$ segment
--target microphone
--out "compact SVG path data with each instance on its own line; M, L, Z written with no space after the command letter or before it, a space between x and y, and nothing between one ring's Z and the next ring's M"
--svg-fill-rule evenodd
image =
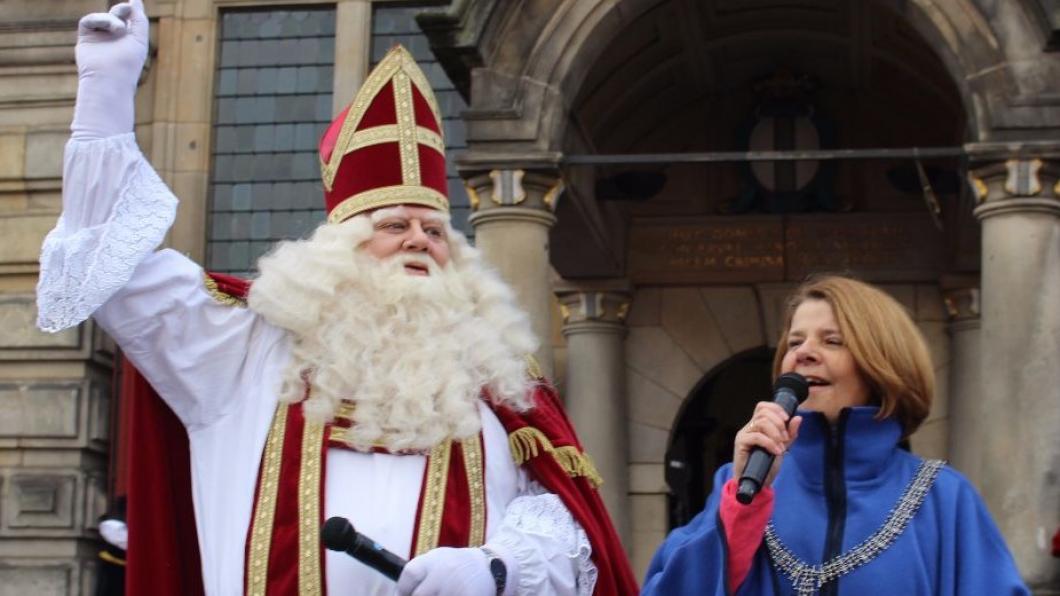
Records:
M324 524L321 531L321 538L325 547L330 550L344 552L366 565L378 571L392 580L397 581L407 561L401 557L387 550L374 541L357 532L349 521L342 517L330 517Z
M756 446L752 450L740 479L736 497L739 502L745 505L751 503L754 497L761 489L765 479L774 461L774 455L761 447ZM799 405L808 397L809 384L801 374L791 372L783 374L777 379L774 388L774 397L773 402L781 406L790 420Z

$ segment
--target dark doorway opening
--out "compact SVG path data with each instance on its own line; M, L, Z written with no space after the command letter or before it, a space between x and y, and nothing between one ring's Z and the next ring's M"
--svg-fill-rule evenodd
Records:
M763 346L735 355L705 375L693 390L679 413L666 457L666 480L670 491L668 497L668 520L670 529L684 525L703 509L706 499L713 487L713 475L717 468L732 460L734 439L737 430L749 420L757 402L769 398L771 387L771 369L774 350Z

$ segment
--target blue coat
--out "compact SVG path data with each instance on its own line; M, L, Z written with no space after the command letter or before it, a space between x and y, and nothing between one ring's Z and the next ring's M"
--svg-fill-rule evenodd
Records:
M819 412L799 412L804 418L799 437L789 451L774 483L775 503L772 519L778 538L799 560L814 566L853 548L881 528L924 461L898 447L902 429L894 419L875 420L878 407L856 407L843 410L834 430ZM892 544L874 559L822 587L820 594L986 595L997 596L1028 594L1006 545L976 491L964 477L947 466L942 468L911 522ZM673 531L653 557L641 594L726 594L726 539L717 517L722 485L732 476L731 463L719 469L704 510L687 525ZM792 580L772 563L764 541L756 553L749 573L738 589L737 594L793 594Z

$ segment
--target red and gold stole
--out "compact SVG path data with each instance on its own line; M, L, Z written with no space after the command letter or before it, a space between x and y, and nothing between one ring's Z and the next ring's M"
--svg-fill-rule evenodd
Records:
M348 448L342 439L351 423L352 405L342 404L333 425L315 423L305 420L300 403L278 405L266 442L261 463L251 523L248 533L245 572L245 590L248 595L284 594L321 595L325 594L323 546L320 539L320 529L323 523L323 494L325 462L329 448ZM461 441L446 441L431 450L427 458L409 556L413 557L440 546L478 546L484 543L486 514L484 449L481 434Z

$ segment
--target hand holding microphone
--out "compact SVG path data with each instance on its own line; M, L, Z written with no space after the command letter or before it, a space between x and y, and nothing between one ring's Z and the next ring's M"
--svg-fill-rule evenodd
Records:
M738 475L739 481L736 498L740 503L748 504L763 487L769 485L779 468L777 456L781 456L796 438L802 417L792 418L797 407L808 395L808 384L804 377L796 373L785 373L778 378L774 387L774 401L757 404L752 420L737 434L734 452L734 473Z
M376 570L393 580L397 581L407 561L401 557L387 550L372 540L357 532L349 521L342 517L331 517L324 524L321 531L321 538L326 548L330 550L345 552L355 559Z
M330 517L321 528L321 540L328 550L344 552L360 562L378 571L397 583L398 594L458 594L463 596L500 594L507 580L507 565L502 563L498 571L495 560L490 560L485 548L436 548L409 561L387 550L377 543L356 531L348 519L341 517ZM496 577L497 572L502 573L503 579Z

